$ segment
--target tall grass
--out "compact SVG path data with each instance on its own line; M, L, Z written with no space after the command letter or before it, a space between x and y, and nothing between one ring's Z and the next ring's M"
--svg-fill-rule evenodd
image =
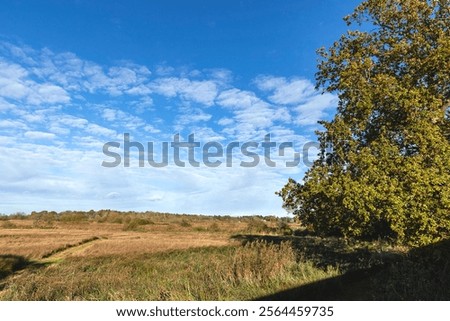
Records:
M22 276L7 284L5 289L0 296L2 300L247 300L302 284L338 274L337 270L332 269L325 271L315 268L311 262L298 262L290 244L284 243L276 245L260 241L237 247L217 247L201 248L132 256L111 256L79 259L74 257L48 267L24 272Z

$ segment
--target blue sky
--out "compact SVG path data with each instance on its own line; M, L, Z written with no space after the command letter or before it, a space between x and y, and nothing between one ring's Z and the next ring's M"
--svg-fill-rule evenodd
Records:
M262 157L257 166L250 168L238 166L241 161L249 161L248 157L234 153L232 167L177 167L171 160L166 168L138 167L137 152L132 152L131 167L102 168L102 162L111 160L103 153L103 144L111 141L123 143L123 133L130 133L132 140L143 144L155 142L155 159L161 157L161 142L170 142L178 132L183 140L193 133L202 146L209 141L215 141L225 146L234 140L242 144L249 141L261 143L268 132L278 145L283 142L293 142L296 150L315 138L318 120L332 117L337 103L335 96L315 91L316 49L330 44L347 30L342 17L350 12L359 2L334 0L312 1L140 1L5 1L0 15L0 213L39 210L91 209L148 210L187 213L243 215L247 214L286 215L276 194L290 176L300 180L307 167L302 163L294 167L286 167L285 162L293 157L291 149L282 157L273 149L277 166L272 168L264 162L261 144L252 150ZM201 159L201 149L194 152L197 160Z

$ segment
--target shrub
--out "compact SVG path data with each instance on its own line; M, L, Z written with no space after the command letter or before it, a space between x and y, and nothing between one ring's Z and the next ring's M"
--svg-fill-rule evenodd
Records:
M18 227L17 225L9 221L4 221L2 224L2 228L9 229L14 229Z
M260 219L254 218L247 223L247 229L246 227L247 232L254 233L268 233L272 232L272 228L268 227L266 223Z
M181 223L180 221L180 226L185 227L190 227L192 226L191 223L189 223L186 219L182 219Z
M291 235L293 234L293 230L290 228L289 224L284 221L278 221L277 226L277 230L279 234L286 235Z
M219 225L215 222L211 224L210 224L207 229L208 231L212 232L216 232L220 231L220 229Z
M123 229L125 231L134 231L143 229L140 227L147 225L154 224L154 222L148 219L142 218L133 218L128 221L130 222L125 223Z
M87 214L86 213L74 212L72 213L64 213L59 216L59 220L62 222L85 222L89 220L89 218Z

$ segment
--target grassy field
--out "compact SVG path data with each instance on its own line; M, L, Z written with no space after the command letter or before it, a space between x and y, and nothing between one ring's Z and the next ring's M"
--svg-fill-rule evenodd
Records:
M251 217L238 218L179 215L156 213L119 213L112 211L70 212L62 213L46 212L0 218L0 300L241 300L266 299L270 300L347 299L449 299L449 248L446 242L428 249L412 250L379 242L353 244L339 239L329 238L325 239L306 234L298 225L286 219Z

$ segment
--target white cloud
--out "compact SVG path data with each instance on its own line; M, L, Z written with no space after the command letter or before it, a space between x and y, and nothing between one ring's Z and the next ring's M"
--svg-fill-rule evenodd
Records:
M148 91L142 90L143 86L141 85L147 78L150 73L147 68L141 67L136 68L120 67L111 67L108 71L107 76L99 72L98 68L95 68L95 73L91 75L91 79L96 81L96 82L107 90L109 94L114 95L120 95L126 92L136 94L143 94L145 95L149 93Z
M247 91L240 90L235 88L221 92L217 99L217 103L224 107L235 108L239 109L240 108L249 108L255 104L262 102L254 93Z
M164 65L160 65L156 67L156 74L159 76L168 76L174 73L175 71L175 69L173 67Z
M65 114L67 115L59 115L53 119L56 121L60 124L74 128L85 128L89 122L85 119Z
M259 76L254 81L259 89L266 91L272 91L273 95L269 96L268 99L274 103L283 105L300 103L304 101L311 96L318 94L315 90L314 86L309 80L303 79L294 78L290 80L282 77L264 76Z
M37 104L46 103L50 104L57 103L68 103L70 100L68 93L61 87L49 84L43 84L41 85L36 85L34 88L33 93L30 94L28 98L28 103L33 104Z
M226 140L224 136L216 132L212 129L208 127L205 127L197 126L192 128L191 133L193 133L196 141L199 141L205 143L211 141L213 141L218 142Z
M0 112L5 112L9 110L14 109L16 106L10 103L4 99L5 98L0 97Z
M51 140L55 139L56 135L52 133L39 131L26 131L24 134L25 137L30 139L37 140Z
M304 104L298 105L295 109L297 113L297 116L294 122L298 125L315 125L319 120L323 120L327 115L328 111L333 110L337 105L338 101L337 97L333 95L328 93L323 94L314 96L307 100Z
M65 127L62 127L55 124L51 124L48 128L50 132L57 134L59 136L67 135L71 132L69 128Z
M22 111L20 114L23 119L30 123L39 123L44 121L45 119L45 115L41 113L35 112L26 112Z
M116 132L113 130L97 125L98 124L89 123L86 127L85 129L86 131L87 132L94 135L105 136L113 137L117 136Z
M307 80L269 76L259 77L253 82L262 92L233 87L233 75L226 69L201 69L158 67L153 75L146 67L127 62L118 62L113 65L103 65L82 59L73 53L55 53L48 49L36 50L23 46L4 46L0 44L0 78L0 141L2 148L0 162L7 174L0 176L0 183L4 188L0 193L0 198L8 200L3 210L29 210L69 208L84 209L107 207L128 210L147 209L150 201L154 210L177 212L220 214L259 214L282 213L281 200L272 193L282 187L289 175L297 174L305 168L268 168L262 163L255 168L239 168L239 161L248 159L238 153L233 157L235 167L206 168L176 167L172 164L165 168L124 168L122 164L114 169L101 167L102 162L107 156L102 153L103 144L109 140L121 141L123 132L129 132L135 140L144 143L144 139L160 142L173 138L173 130L178 128L184 136L194 132L196 141L242 142L251 140L261 142L265 134L272 133L273 140L303 142L305 138L298 135L292 125L309 125L319 117L325 116L335 102L333 96L320 96ZM160 159L161 147L154 150L156 159ZM293 157L293 151L286 151L286 157ZM242 198L243 193L251 198L252 202Z
M100 106L97 107L101 109L101 116L106 120L112 124L110 125L116 128L120 128L123 130L137 130L142 127L146 125L146 123L143 119L139 117L123 111L119 109L111 108Z
M217 68L213 69L209 69L205 70L205 72L208 76L221 83L222 84L226 84L230 83L233 79L233 75L231 71L227 69L221 68Z
M184 108L180 108L181 113L180 114L177 118L175 122L176 125L181 125L181 128L185 128L183 127L188 124L193 124L199 122L205 122L209 121L212 117L212 115L204 112L203 110L199 108L183 107Z
M83 134L83 136L73 136L72 139L75 144L76 144L80 151L84 151L89 150L98 152L102 150L103 146L106 142L100 138L98 134L93 134L97 136L88 135L89 131L86 131L87 134ZM104 136L108 136L107 139L116 138L116 136L115 135L109 136L110 135L106 135Z
M143 84L147 82L151 73L145 66L124 62L118 65L107 68L90 61L83 60L73 53L68 52L56 54L49 49L35 50L25 47L21 48L4 42L0 42L0 50L10 55L15 59L21 62L22 66L15 64L11 66L1 66L0 79L0 93L2 86L1 82L2 74L8 73L7 77L11 82L2 85L10 91L10 98L23 98L26 93L23 88L30 88L29 84L23 83L23 78L33 75L38 78L39 82L50 83L66 91L91 92L89 93L101 92L116 96L125 94L140 95L149 95L149 90ZM56 92L56 88L45 87L34 90L50 99L40 99L46 102L52 103L56 96L62 92ZM64 99L57 102L68 102ZM10 76L15 73L15 78ZM12 97L21 94L19 97Z
M40 84L29 78L29 72L17 64L13 64L2 61L0 61L0 97L18 100L22 100L28 104L37 105L44 103L66 103L70 101L70 98L67 92L62 88L58 86L46 83Z
M0 60L0 79L7 79L15 81L20 81L20 79L27 77L29 74L26 70L19 65L14 63L10 63Z
M264 136L270 128L276 122L283 122L288 123L291 119L288 109L284 107L274 106L257 97L255 93L248 91L244 91L234 88L222 92L215 101L219 105L230 109L233 113L232 122L228 119L223 121L219 125L225 126L224 133L237 137L240 140L249 140Z
M337 106L337 97L328 93L322 94L315 89L313 84L309 80L297 78L287 79L283 77L265 76L259 76L253 81L260 90L273 93L268 98L271 102L282 105L296 105L294 109L297 114L294 120L295 125L316 125L318 121L327 117L328 112Z
M150 201L151 202L153 202L162 201L164 198L165 197L161 194L156 194L154 195L150 195L146 198L143 199Z
M20 99L26 97L30 90L23 84L23 78L27 77L28 73L25 69L20 66L16 64L11 64L0 60L0 96L7 98Z
M167 97L174 97L178 95L184 99L193 101L208 106L213 105L215 97L217 96L218 90L217 85L214 81L208 80L200 81L194 80L190 80L186 78L181 78L172 77L168 78L161 78L156 80L149 85L149 88L154 92Z
M0 128L9 128L24 129L28 129L28 126L22 122L20 121L4 119L2 120L0 120Z
M217 125L225 126L232 125L234 122L234 120L230 118L221 118L217 123L219 124Z
M105 197L105 198L110 199L115 199L120 198L120 193L116 192L110 192L106 194Z
M11 212L19 210L27 211L38 210L90 209L111 208L126 210L141 210L148 209L148 203L153 202L152 210L172 212L182 212L212 214L262 214L281 213L280 201L267 186L268 181L276 189L281 187L285 180L282 174L268 170L262 166L252 169L245 169L237 167L229 168L222 167L213 171L209 168L183 168L170 166L165 168L125 168L121 166L113 169L101 167L101 163L104 157L97 147L91 151L73 150L66 148L28 143L7 148L0 155L0 159L6 175L0 176L0 184L5 187L0 193L1 198L9 201L3 204L3 211ZM204 133L200 128L195 132L204 134L205 138L213 139L215 134L204 128ZM80 137L80 141L96 143L95 138ZM243 194L252 196L252 203L242 199ZM20 163L15 162L16 158L23 159ZM172 177L178 177L174 182Z
M110 121L111 122L116 120L117 115L117 111L113 109L108 108L104 108L102 112L102 117L108 121Z
M145 125L144 128L145 131L151 134L156 134L161 132L162 131L156 128L152 125Z
M143 85L139 85L134 87L133 87L125 91L127 94L134 95L143 96L148 95L152 92L151 91L147 86Z
M14 57L20 61L25 63L29 65L33 65L36 64L35 60L31 57L29 55L34 52L31 48L26 46L22 46L20 47L10 43L2 41L0 41L0 53L2 52L11 54Z

